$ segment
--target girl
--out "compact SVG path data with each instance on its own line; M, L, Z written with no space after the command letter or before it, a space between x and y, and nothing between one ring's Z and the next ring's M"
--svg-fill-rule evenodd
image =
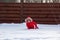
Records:
M35 21L33 21L31 17L27 17L25 20L27 28L30 29L38 29L37 24Z

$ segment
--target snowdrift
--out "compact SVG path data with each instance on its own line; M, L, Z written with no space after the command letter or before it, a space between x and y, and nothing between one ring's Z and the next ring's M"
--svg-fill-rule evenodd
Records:
M17 24L13 24L15 23L10 24L2 23L4 24L0 24L0 40L60 40L60 24L56 25L48 25L42 24L38 24L39 29L35 29L37 30L33 29L28 30L26 27L25 23Z

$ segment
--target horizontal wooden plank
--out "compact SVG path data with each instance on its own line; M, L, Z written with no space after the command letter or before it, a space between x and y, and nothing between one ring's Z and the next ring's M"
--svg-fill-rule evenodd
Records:
M33 10L29 9L26 9L22 11L28 11L33 12L31 11L35 12L33 11L38 12L60 12L60 8L59 10L54 9L56 10L51 10L47 9L49 10L43 9L45 10L41 9L36 9L38 10L34 9L36 10L32 9Z
M30 6L26 5L23 5L24 8L59 8L60 6L58 5L40 5L36 4L38 5L28 5Z
M16 20L18 21L14 20L16 21L12 20L14 21L9 20L11 21L7 20L9 21L3 20L5 21L0 21L0 23L21 23L21 21Z
M12 20L10 21L14 20L16 21L17 20L22 20L19 18L7 18L3 17L5 18L0 18L0 21L6 20L4 21L10 20L8 21Z
M3 8L7 7L11 8L9 7L14 8L12 7L17 8L21 8L21 6L0 6L1 7L5 7Z
M0 6L21 6L21 4L19 3L0 3Z
M50 18L43 18L45 19L41 18L43 19L33 19L36 20L41 21L52 22L58 22L58 19Z
M42 5L44 6L48 6L52 5L52 6L56 5L59 6L60 4L58 3L25 3L22 5L28 5L26 6L30 5L35 6L33 5L41 6L39 5L43 6Z
M59 22L60 18L44 18L46 17L42 18L33 18L32 16L33 20L41 21L44 22L44 21L48 22L53 21L51 22L55 21L53 22ZM25 19L24 17L23 19Z
M17 14L21 12L19 11L0 11L0 15L2 13L7 13L5 14L10 13L13 14L11 13L16 13Z
M60 11L60 8L24 8L24 10L33 10L31 11L36 10L48 10L51 11L49 10L54 11L58 11L56 10Z
M0 18L9 17L7 18L16 17L14 18L19 17L21 16L19 15L17 15L13 14L15 15L9 14L2 15L4 14L0 15Z
M36 22L39 24L58 24L56 22ZM59 22L58 25L59 24L60 24Z
M35 18L60 18L60 15L24 15L22 16L26 18L28 16Z
M44 12L34 11L25 11L23 12L24 14L22 15L60 15L60 12L46 12L42 11Z
M11 10L12 11L17 10L15 11L20 11L22 9L20 8L11 8L5 7L7 8L0 8L0 11L7 11L5 10L10 11Z
M18 13L0 13L0 15L7 15L5 16L10 15L21 15Z

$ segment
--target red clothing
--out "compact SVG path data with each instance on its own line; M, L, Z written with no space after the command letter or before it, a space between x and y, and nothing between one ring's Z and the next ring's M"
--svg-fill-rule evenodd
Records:
M37 29L38 28L36 22L32 21L33 22L26 23L27 28L30 29Z

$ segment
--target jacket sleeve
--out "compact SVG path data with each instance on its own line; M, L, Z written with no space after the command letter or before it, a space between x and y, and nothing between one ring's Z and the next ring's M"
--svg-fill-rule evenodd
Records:
M35 27L38 28L37 25L37 24L38 23L34 22Z

